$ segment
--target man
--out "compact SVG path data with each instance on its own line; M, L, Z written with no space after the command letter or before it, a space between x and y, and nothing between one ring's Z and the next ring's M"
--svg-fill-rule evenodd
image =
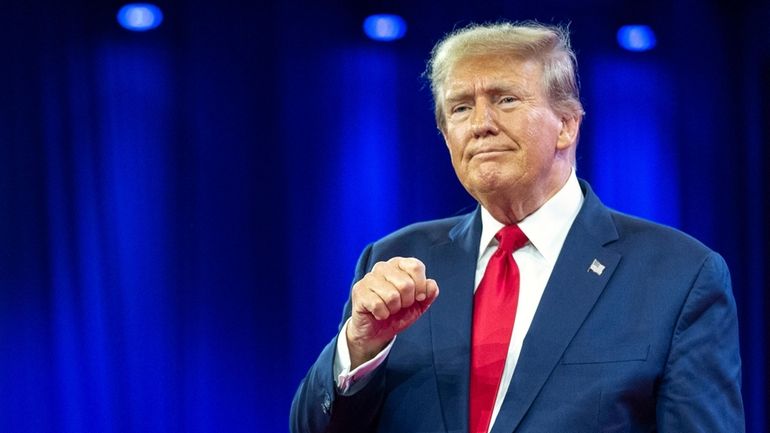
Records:
M588 185L575 177L575 152L583 111L579 100L574 57L565 30L533 23L470 26L448 35L434 48L428 68L435 103L436 119L460 182L480 204L470 215L411 225L368 246L362 254L339 335L323 351L298 390L292 406L291 427L294 432L623 432L744 432L736 311L726 264L718 254L676 230L614 212L602 205Z

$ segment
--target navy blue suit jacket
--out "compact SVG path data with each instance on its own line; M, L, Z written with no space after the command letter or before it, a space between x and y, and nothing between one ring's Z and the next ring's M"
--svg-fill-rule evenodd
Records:
M736 311L727 268L722 258L697 241L673 229L614 212L603 206L585 182L581 182L586 199L567 237L526 338L508 391L492 433L529 432L558 433L599 432L702 432L739 433L745 431L740 386L741 376ZM425 263L428 276L438 281L440 296L416 323L399 335L385 363L378 368L369 384L350 398L336 395L332 369L336 342L329 343L303 380L292 404L291 423L292 432L468 432L469 360L474 278L481 228L479 210L471 214L409 226L367 247L358 263L355 282L376 263L394 256L415 256ZM606 267L601 274L588 270L595 259ZM351 314L348 301L342 322Z

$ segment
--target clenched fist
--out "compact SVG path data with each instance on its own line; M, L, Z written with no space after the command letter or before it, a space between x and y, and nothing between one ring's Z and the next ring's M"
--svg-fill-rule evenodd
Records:
M377 262L371 270L352 287L352 317L347 327L346 336L351 358L351 370L373 357L383 349L397 334L411 325L426 311L439 294L439 289L435 280L427 279L424 263L415 258L394 257L386 262Z

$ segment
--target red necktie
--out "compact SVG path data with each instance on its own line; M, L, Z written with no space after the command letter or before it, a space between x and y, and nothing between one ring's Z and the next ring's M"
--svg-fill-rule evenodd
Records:
M527 238L517 225L503 227L496 235L499 245L490 260L474 297L472 334L470 395L470 433L487 433L507 354L517 308L520 278L519 269L511 253L527 244Z

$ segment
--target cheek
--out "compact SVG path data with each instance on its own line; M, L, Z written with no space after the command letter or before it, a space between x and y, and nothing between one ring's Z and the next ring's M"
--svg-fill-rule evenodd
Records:
M532 140L537 139L540 135L544 133L544 116L538 111L531 111L526 118L526 125L525 129L528 139Z
M553 117L539 111L533 111L527 118L527 124L525 129L528 142L535 146L539 152L548 153L555 150L559 134L558 125L558 121Z
M462 134L457 131L452 131L452 133L444 135L445 143L449 152L451 161L452 161L453 165L458 165L464 158L464 151L465 147Z

